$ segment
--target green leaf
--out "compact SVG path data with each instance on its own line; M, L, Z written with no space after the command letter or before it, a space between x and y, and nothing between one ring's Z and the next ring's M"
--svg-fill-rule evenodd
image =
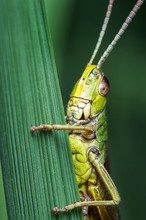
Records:
M28 0L24 1L17 0L9 1L1 1L0 10L0 28L1 32L0 41L0 103L2 107L0 109L0 132L1 136L0 141L1 146L0 151L1 160L5 192L8 216L9 219L81 219L82 214L80 209L67 213L55 215L50 211L53 207L57 206L61 207L79 200L78 189L76 183L67 133L63 131L43 132L31 135L30 128L33 125L38 125L42 123L52 123L65 124L63 106L56 71L48 25L44 8L44 4L43 0L38 0L32 1Z

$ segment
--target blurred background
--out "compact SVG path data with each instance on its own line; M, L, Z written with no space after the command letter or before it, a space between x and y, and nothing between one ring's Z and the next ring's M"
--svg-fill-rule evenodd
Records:
M146 187L146 171L145 173L146 163L146 108L146 28L144 15L146 12L146 4L144 4L123 36L102 67L103 71L110 81L111 89L108 99L107 110L107 116L109 132L109 154L111 175L120 193L122 201L120 205L120 211L122 220L131 220L144 219L145 214L143 210L145 209ZM105 14L108 3L108 0L94 0L90 1L76 0L69 1L65 0L60 1L54 0L45 1L48 8L48 16L54 47L54 51L64 105L65 109L73 86L80 76L89 60L97 40ZM123 1L116 0L115 2L110 22L108 28L98 55L94 63L95 65L100 57L119 29L135 3L135 0ZM4 195L1 174L0 177L0 219L7 220L6 213Z

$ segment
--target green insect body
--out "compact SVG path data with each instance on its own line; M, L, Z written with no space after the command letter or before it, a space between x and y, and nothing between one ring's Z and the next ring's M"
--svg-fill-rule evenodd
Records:
M125 31L135 15L140 8L144 1L145 0L138 0L113 40L109 45L101 57L97 65L91 65L101 44L111 13L114 0L109 0L109 2L106 14L100 34L95 49L91 58L81 77L74 87L68 103L66 120L67 124L65 125L51 125L47 124L31 127L32 132L43 130L69 130L69 138L77 183L78 185L81 201L68 205L63 208L56 207L52 209L54 213L64 212L81 207L84 215L84 220L118 220L120 219L117 207L120 201L120 197L116 188L108 172L107 157L107 141L108 137L107 132L107 125L105 113L105 109L107 100L107 95L109 91L109 83L107 78L106 78L101 70L102 65L122 35Z
M78 82L76 84L70 96L70 99L68 103L67 114L67 123L73 126L78 125L91 126L93 131L77 131L75 130L71 132L69 136L70 144L72 152L75 171L78 186L81 198L83 194L91 199L89 200L100 201L112 199L112 196L109 196L106 191L106 183L101 180L102 173L100 176L96 167L92 162L95 160L102 164L103 168L105 165L107 155L106 154L107 130L107 126L105 114L106 96L109 91L109 83L107 79L104 75L100 69L99 71L95 65L90 65L86 67L86 68ZM90 213L90 219L94 219L95 214L100 217L98 219L108 220L113 219L113 213L108 211L110 210L104 206L100 206L96 209L92 207ZM119 203L120 199L116 191L116 197L118 197L116 202ZM94 159L93 161L90 160L90 154L93 154ZM85 212L85 220L86 218L86 210ZM105 168L104 170L104 174L106 172ZM114 185L112 187L116 188Z

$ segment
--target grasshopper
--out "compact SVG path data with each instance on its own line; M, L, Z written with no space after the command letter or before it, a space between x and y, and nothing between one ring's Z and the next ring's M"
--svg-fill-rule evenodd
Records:
M72 154L76 178L79 190L81 201L68 205L63 208L54 207L53 211L54 213L65 212L80 207L83 209L84 220L118 220L120 219L117 206L120 202L120 197L116 187L108 172L107 159L107 141L108 137L107 132L107 125L105 111L107 97L110 87L108 80L100 68L114 47L125 31L144 1L145 0L138 0L127 18L113 40L103 54L100 59L97 65L93 65L92 63L97 53L100 46L108 24L113 6L114 0L109 0L109 2L102 28L93 54L81 77L77 82L73 89L68 103L66 120L67 124L65 125L53 125L45 124L38 126L31 127L32 132L43 130L69 130L69 138Z

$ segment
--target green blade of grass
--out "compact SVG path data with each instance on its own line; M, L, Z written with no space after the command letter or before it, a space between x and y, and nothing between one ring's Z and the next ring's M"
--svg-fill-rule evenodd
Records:
M75 201L79 200L78 190L76 185L67 133L62 131L54 132L42 132L32 135L30 132L30 126L45 123L53 123L64 124L64 113L55 66L52 54L51 40L46 21L46 16L43 8L44 4L43 0L38 0L32 1L28 0L24 1L16 0L10 1L6 0L1 2L0 11L0 26L1 30L0 51L0 84L0 102L1 106L0 113L0 132L1 136L0 141L0 152L5 192L8 216L9 219L82 219L82 214L80 209L72 212L58 215L54 215L50 210L55 206L62 207Z

